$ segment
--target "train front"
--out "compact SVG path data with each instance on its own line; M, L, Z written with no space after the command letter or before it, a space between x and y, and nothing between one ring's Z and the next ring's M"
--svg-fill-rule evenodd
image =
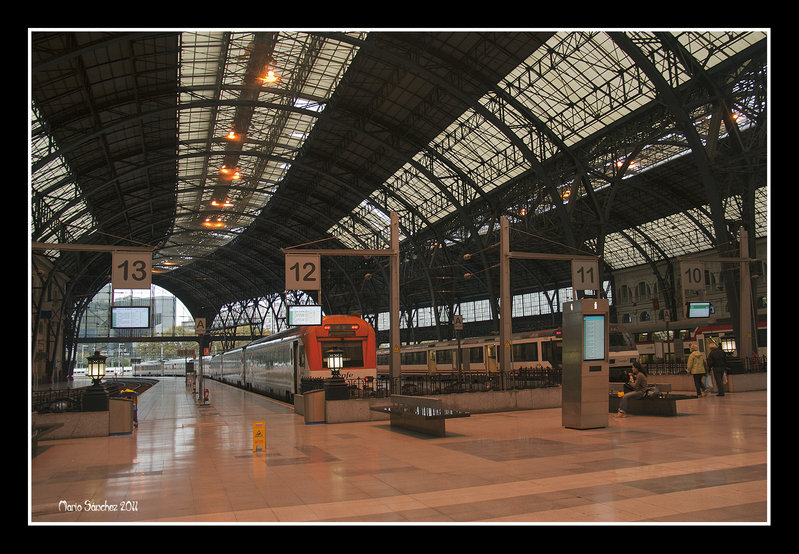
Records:
M375 333L371 325L360 317L354 316L332 315L323 317L322 325L305 327L302 333L311 378L328 378L332 374L328 365L329 352L336 351L343 353L343 365L340 374L350 386L361 388L366 384L373 382L376 377L376 342Z

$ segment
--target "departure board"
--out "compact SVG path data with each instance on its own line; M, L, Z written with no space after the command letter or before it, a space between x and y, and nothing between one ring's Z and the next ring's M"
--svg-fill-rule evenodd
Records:
M596 360L604 360L605 356L605 315L586 315L583 319L583 358L585 361Z
M297 305L295 306L288 306L288 325L293 326L303 326L322 325L322 307L318 305Z

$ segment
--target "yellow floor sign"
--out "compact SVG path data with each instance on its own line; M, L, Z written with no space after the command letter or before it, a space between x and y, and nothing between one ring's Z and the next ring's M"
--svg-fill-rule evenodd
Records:
M265 422L262 421L258 422L253 422L253 452L256 452L259 444L262 448L262 452L266 450L265 439Z

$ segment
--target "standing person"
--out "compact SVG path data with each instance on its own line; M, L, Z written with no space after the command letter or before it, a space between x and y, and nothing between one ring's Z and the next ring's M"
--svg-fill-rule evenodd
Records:
M646 372L638 361L633 363L631 378L632 382L632 390L625 393L620 402L617 417L627 417L627 408L630 400L634 398L641 398L645 395L647 388L647 374Z
M707 359L708 365L713 374L714 381L718 390L718 396L725 396L724 375L726 371L726 356L724 352L715 342L711 342L709 345L710 350Z
M695 343L690 345L690 354L686 364L686 370L688 373L693 375L694 383L698 398L709 393L709 391L705 386L703 381L707 368L707 363L704 357L698 350L698 345Z

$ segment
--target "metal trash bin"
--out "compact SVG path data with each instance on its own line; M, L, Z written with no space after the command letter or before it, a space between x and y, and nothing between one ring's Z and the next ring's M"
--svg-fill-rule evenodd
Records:
M308 391L303 394L305 424L317 423L326 423L325 402L325 393L324 389L316 390Z

